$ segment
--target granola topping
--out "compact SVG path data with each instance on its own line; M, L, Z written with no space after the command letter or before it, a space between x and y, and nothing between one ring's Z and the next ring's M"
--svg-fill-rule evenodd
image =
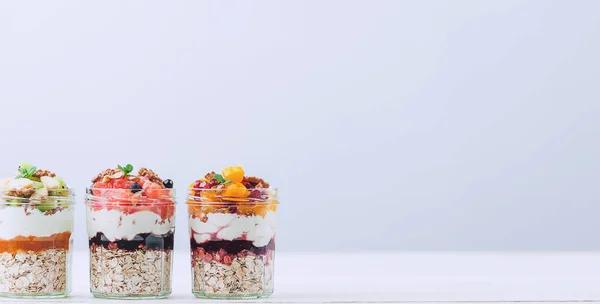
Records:
M36 178L40 178L43 176L52 177L56 177L56 174L48 170L46 170L38 169L32 176Z
M268 188L270 187L269 183L268 183L261 178L256 177L252 176L245 176L243 182L248 183L252 185L257 188ZM261 187L256 186L258 185L261 185Z
M112 169L107 169L98 174L95 178L91 179L93 183L101 181L105 182L107 181L103 181L105 177L111 178L120 172L122 173L122 171L120 169L116 168L110 168Z
M164 188L163 180L153 171L150 169L144 168L140 168L138 172L138 175L147 177L149 180L157 184L158 184Z
M33 188L12 188L14 189L9 189L4 192L5 196L13 197L28 198L32 196L32 194L37 190Z
M213 171L211 172L206 174L205 177L204 177L206 181L211 181L213 180L216 173Z

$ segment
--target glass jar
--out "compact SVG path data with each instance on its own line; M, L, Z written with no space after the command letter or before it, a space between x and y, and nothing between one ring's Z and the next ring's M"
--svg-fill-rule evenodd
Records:
M262 199L244 198L229 198L220 196L221 191L216 189L191 189L188 198L188 223L190 234L192 278L192 291L195 296L201 298L246 299L267 297L274 292L274 267L277 197L277 189L248 189L249 192L260 191Z
M90 252L90 290L93 296L101 298L131 299L140 298L166 298L171 292L171 286L175 221L175 189L167 189L153 190L162 192L159 198L148 198L132 195L128 190L116 189L86 189L86 218Z
M0 296L6 297L29 298L43 298L66 297L70 292L72 255L71 250L73 246L74 195L72 189L62 189L50 194L46 199L38 200L0 195Z

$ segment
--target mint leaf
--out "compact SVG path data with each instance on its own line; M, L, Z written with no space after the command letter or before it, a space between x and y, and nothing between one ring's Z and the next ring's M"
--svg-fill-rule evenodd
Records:
M222 184L226 184L233 183L233 181L231 180L227 180Z
M22 167L20 171L21 173L16 176L15 178L29 178L33 176L37 170L38 169L34 166L30 167L27 168L23 167Z
M219 174L215 174L214 177L219 183L224 183L226 181L223 176Z
M15 178L22 178L26 177L27 173L28 172L26 168L21 168L20 171L21 173L16 176Z
M127 165L123 167L124 166L118 165L118 167L122 172L123 170L124 175L127 175L133 171L133 166L131 164L127 164Z
M33 166L30 168L29 169L27 173L28 177L30 177L34 175L37 170L38 169L34 166Z

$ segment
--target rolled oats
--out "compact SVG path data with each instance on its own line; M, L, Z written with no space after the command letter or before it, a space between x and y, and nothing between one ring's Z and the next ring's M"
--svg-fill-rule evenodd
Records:
M52 249L48 250L36 252L35 251L21 252L14 254L6 252L0 254L0 292L36 294L68 293L67 271L68 273L67 259L68 255L66 250L61 250Z
M141 295L171 293L171 288L172 250L148 250L142 249L133 251L129 251L120 249L112 250L101 247L97 247L91 250L91 284L92 292L105 294L128 295Z
M214 260L207 261L200 255L192 255L193 265L193 291L206 294L227 295L254 295L271 294L273 291L273 260L267 261L266 256L256 256L252 255L240 256L233 258L230 265L218 262Z

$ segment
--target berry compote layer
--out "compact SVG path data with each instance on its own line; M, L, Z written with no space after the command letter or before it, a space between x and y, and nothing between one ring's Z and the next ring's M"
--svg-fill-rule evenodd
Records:
M171 291L171 271L173 244L175 225L175 206L173 184L171 180L163 180L150 169L140 168L136 176L132 174L133 168L130 164L103 171L92 180L93 184L87 191L86 199L87 223L91 260L91 291L94 296L109 298L155 298L166 297Z
M71 237L73 230L73 195L62 179L51 171L39 169L29 163L22 163L16 173L0 181L0 296L56 297L65 296L69 293L70 251L72 243ZM15 272L14 267L25 270Z
M199 297L237 299L269 296L273 290L273 263L275 246L277 191L269 188L269 184L260 178L245 176L244 170L238 166L225 168L220 175L212 172L190 185L190 193L188 200L190 241L193 273L193 293Z

